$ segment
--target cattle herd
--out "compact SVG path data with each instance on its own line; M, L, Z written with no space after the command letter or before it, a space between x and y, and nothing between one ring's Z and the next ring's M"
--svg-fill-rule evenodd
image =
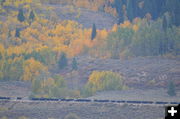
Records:
M166 105L171 104L180 104L180 102L173 102L157 101L135 101L119 100L106 100L90 99L67 99L63 98L65 99L51 98L31 98L25 99L21 97L0 97L0 101L43 101L56 102L54 101L59 102L90 102L94 103L92 102L97 103L120 103L124 104L122 103L127 104L153 104L164 105L168 104Z

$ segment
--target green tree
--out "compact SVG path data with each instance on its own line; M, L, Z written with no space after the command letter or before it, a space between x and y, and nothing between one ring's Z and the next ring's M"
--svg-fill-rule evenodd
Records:
M15 37L20 37L20 29L18 28L16 28Z
M24 22L25 21L25 17L22 9L20 9L18 14L17 18L20 22Z
M32 83L32 93L35 94L40 92L41 86L41 81L43 80L37 79L35 80L33 80Z
M169 96L176 96L175 86L173 81L170 81L168 84L168 91L167 92Z
M35 19L35 15L33 11L33 9L30 13L29 18L31 21L32 23Z
M76 58L73 58L72 64L72 68L73 70L77 70L78 69L77 62Z
M168 26L167 25L167 19L165 15L163 18L163 25L162 25L165 32L166 32Z
M65 53L62 53L59 60L58 64L60 69L63 69L68 65L68 61Z
M108 35L107 42L107 46L106 46L109 53L110 51L111 57L111 58L116 59L117 59L121 56L119 56L121 52L123 52L125 48L129 46L131 44L132 40L132 39L134 32L132 29L128 28L118 28L117 32L113 32Z
M96 26L97 25L93 24L91 37L91 40L94 40L96 36L97 32L96 31Z

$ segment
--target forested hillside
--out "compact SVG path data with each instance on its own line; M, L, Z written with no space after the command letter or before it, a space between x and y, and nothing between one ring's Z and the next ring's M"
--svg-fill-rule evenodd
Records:
M122 90L125 86L123 84L124 77L119 74L112 71L94 71L87 79L87 83L83 89L77 89L75 92L68 89L64 75L77 72L78 68L78 62L75 57L85 55L91 57L105 59L117 59L126 60L141 56L141 57L154 56L177 58L180 56L180 11L180 0L65 0L0 0L0 80L7 81L21 80L22 81L30 81L33 86L33 95L43 97L58 97L70 95L76 97L80 96L80 90L82 90L86 93L92 94L97 91L108 90ZM58 3L67 7L70 15L76 13L78 18L82 15L80 9L76 9L82 7L99 13L99 11L109 13L113 15L119 19L119 22L109 29L99 29L95 23L92 23L90 28L86 27L83 27L81 23L69 19L64 20L60 19L52 6L47 3ZM61 15L66 14L64 11L58 11ZM72 66L71 70L68 70L67 66Z
M54 4L58 3L65 4L70 4L79 7L84 7L92 10L99 11L105 11L105 12L113 14L115 16L119 17L119 23L121 23L127 19L132 21L134 18L138 17L142 18L146 17L150 17L153 19L157 19L158 17L162 17L163 15L168 14L171 18L171 24L173 24L179 26L180 24L180 1L178 0L65 0L67 1L61 0L48 0L44 1L45 0L41 1L44 2Z

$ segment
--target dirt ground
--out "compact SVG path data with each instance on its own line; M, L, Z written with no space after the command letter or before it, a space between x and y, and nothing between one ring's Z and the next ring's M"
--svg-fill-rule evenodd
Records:
M113 91L99 92L95 95L91 97L88 98L93 99L97 99L104 100L102 99L117 100L126 100L135 101L133 100L140 101L160 101L175 102L173 101L178 102L180 102L180 91L175 92L177 93L175 97L174 95L173 97L168 95L167 93L167 89L161 88L155 88L153 89L131 89L120 91Z
M165 108L162 106L147 106L149 105L143 106L132 105L122 104L113 104L107 103L109 104L91 103L75 103L71 102L67 103L63 102L32 102L16 103L13 107L14 102L0 102L0 106L1 108L0 113L0 117L6 116L10 119L16 119L19 117L24 116L30 119L64 119L64 117L70 113L74 113L75 114L82 119L163 119L165 115ZM12 108L7 109L5 108L10 107ZM3 109L4 106L4 111Z
M29 97L27 96L31 95L31 86L30 82L14 81L1 81L0 84L0 96L9 97Z

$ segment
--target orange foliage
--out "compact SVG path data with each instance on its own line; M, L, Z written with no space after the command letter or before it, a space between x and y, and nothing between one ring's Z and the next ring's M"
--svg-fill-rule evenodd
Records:
M113 26L111 31L114 32L116 32L118 28L118 25L117 24L113 24L115 25Z
M129 29L131 26L131 22L129 21L124 21L124 23L119 25L121 26L120 27L124 28L128 27Z
M47 66L46 68L41 62L40 64L40 62L35 60L32 58L30 59L25 61L24 66L24 71L22 79L26 81L30 80L31 81L35 80L35 78L37 78L38 74L39 76L41 72L49 73L48 72Z
M138 31L139 27L137 25L133 25L133 29L134 31Z
M105 6L104 11L107 13L109 13L113 15L113 16L117 16L118 15L116 9L109 6Z

